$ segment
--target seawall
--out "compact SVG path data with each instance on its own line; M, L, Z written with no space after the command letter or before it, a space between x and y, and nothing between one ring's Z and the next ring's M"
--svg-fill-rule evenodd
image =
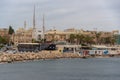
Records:
M79 54L69 53L64 53L66 54L60 53L56 53L53 51L54 52L47 51L43 51L41 52L36 52L38 53L30 52L18 53L14 54L6 53L0 53L0 63L9 63L19 61L35 60L46 59L52 59L67 58L80 58L80 55Z

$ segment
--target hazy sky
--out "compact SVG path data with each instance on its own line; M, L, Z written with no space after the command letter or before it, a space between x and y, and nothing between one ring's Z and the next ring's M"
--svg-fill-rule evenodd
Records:
M68 28L75 28L79 29L92 30L95 28L97 28L97 30L102 30L109 31L116 30L116 29L120 30L120 0L0 0L0 28L9 27L7 26L11 25L16 29L20 27L23 27L24 23L25 19L26 20L28 28L33 26L32 25L33 11L34 3L36 6L36 24L37 28L41 28L42 26L42 15L45 14L45 25L47 29L51 29L54 27L61 30Z

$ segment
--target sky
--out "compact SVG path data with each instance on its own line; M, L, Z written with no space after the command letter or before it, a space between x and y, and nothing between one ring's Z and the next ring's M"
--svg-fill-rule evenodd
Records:
M34 6L35 4L36 12L36 26L37 28L41 28L42 26L42 21L43 13L45 16L45 26L46 30L56 28L54 29L63 30L69 28L74 28L78 29L91 30L105 31L120 30L120 9L120 0L0 0L0 28L8 28L10 24L16 30L19 28L24 27L24 21L26 21L26 27L28 28L32 27L33 23L33 12Z

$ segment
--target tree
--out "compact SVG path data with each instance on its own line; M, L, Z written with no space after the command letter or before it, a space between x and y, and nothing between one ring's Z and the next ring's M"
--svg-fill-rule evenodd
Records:
M101 37L100 40L100 44L105 44L106 42L106 38L105 37Z
M75 34L70 34L70 39L69 37L70 43L74 43L76 37Z
M95 35L96 40L96 44L97 44L101 43L99 41L101 36L101 32L96 32Z
M107 44L111 44L111 37L107 37L106 39L107 43L106 41Z
M102 44L108 44L106 45L110 44L108 45L113 45L117 42L116 41L115 37L108 36L106 37L102 37L100 40Z
M81 45L84 41L85 35L81 34L80 33L79 40L79 41Z
M92 44L93 42L94 37L93 37L86 35L84 38L84 42L87 44Z
M12 35L14 32L14 28L13 30L12 26L9 26L9 29L8 34Z
M108 42L105 43L112 45L114 45L116 41L114 37L106 37L106 41Z
M84 42L85 35L81 34L76 34L75 37L76 41L77 39L77 44L80 44Z
M80 43L80 35L78 33L76 36L75 34L76 41L77 39L76 44L78 44Z
M34 39L32 39L32 43L36 43L36 40Z
M116 41L116 39L115 38L111 38L111 44L114 45Z
M46 39L42 39L41 38L40 43L45 43L46 41Z
M8 34L9 34L9 44L13 43L13 44L15 44L11 41L11 38L13 36L13 38L14 38L14 35L13 35L14 34L14 29L12 28L12 26L9 26L9 31L8 31ZM14 39L13 40L14 40Z
M0 45L2 42L2 37L0 35Z
M8 43L8 39L5 37L1 37L0 35L0 44L7 44Z

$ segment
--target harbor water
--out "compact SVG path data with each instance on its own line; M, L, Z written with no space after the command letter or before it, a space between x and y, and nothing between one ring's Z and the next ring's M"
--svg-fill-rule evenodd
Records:
M60 59L42 60L36 61L22 62L18 62L7 64L0 64L0 80L120 80L120 58L91 58L85 59L75 58L73 59Z

